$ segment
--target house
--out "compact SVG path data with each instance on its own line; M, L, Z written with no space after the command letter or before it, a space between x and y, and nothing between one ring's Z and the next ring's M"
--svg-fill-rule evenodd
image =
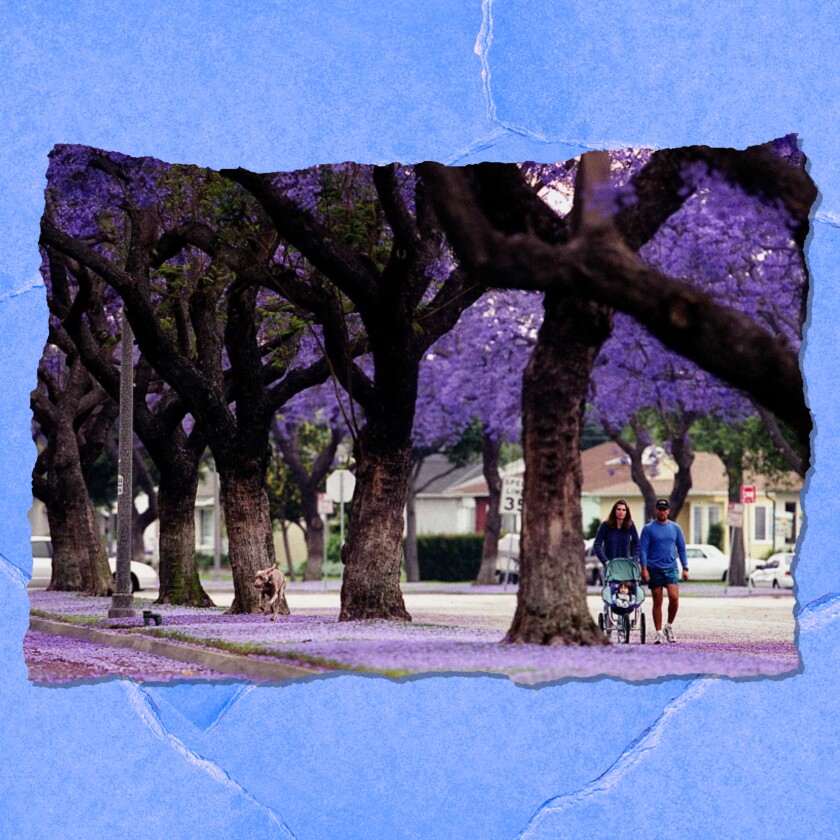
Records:
M217 497L217 485L215 471L210 463L198 485L195 504L195 553L213 557L215 550L215 535L218 521L220 526L219 555L226 555L228 551L228 542L220 504ZM108 553L114 557L116 553L117 527L117 504L111 508L103 507L95 509L95 515ZM39 500L35 499L28 515L33 536L44 536L50 534L45 505ZM305 560L307 555L304 534L300 528L290 527L287 533L290 553L294 564L299 567ZM143 536L147 559L157 569L159 562L159 522L155 521L145 531ZM287 566L287 559L281 531L277 528L274 533L274 545L277 562L284 570ZM144 493L139 493L135 499L135 508L142 513L148 507L148 499Z
M747 556L760 557L769 550L793 547L802 524L801 495L802 481L792 472L774 481L759 475L746 475L745 484L755 487L755 501L743 506L743 523ZM625 498L638 525L643 524L644 506L642 494L631 478L629 464L622 450L610 441L582 451L582 524L585 530L594 519L605 520L616 499ZM690 543L708 543L710 525L723 524L723 551L728 554L730 542L728 484L724 466L718 457L711 453L697 452L692 469L692 488L677 519ZM426 505L420 493L417 503L418 533L461 533L483 531L488 501L487 485L479 468L459 478L453 476L448 486L438 485L435 495L435 508ZM664 450L660 448L648 454L652 483L658 495L667 497L671 488L676 465ZM520 476L524 475L524 461L511 462L503 471L503 475ZM447 506L461 511L460 518L455 521L436 515L435 510ZM502 525L507 530L520 530L519 516L505 516ZM467 522L469 509L473 511L473 517Z
M776 480L753 474L745 475L745 485L755 487L755 502L743 505L743 521L746 555L759 557L771 549L793 547L802 523L801 498L802 482L795 474L789 473ZM586 527L594 516L605 520L617 498L625 498L638 524L643 517L644 507L642 494L631 478L628 460L622 450L610 441L582 452L582 505ZM677 520L690 543L707 543L710 524L723 524L723 551L728 555L730 538L728 523L729 504L728 483L724 466L718 456L707 452L697 452L692 467L692 487ZM660 449L648 458L651 482L658 496L668 497L677 466L667 453Z
M443 454L436 453L426 457L415 480L416 495L415 503L417 534L470 533L483 530L484 520L477 512L477 505L483 503L483 509L486 513L486 483L483 478L481 464L469 464L463 467L454 467ZM484 488L485 497L482 501L471 495L451 492L451 487L480 480L480 486Z

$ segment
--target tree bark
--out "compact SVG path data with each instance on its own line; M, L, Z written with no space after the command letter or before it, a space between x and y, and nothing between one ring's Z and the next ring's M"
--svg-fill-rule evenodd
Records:
M733 527L731 531L730 550L730 566L727 578L728 584L732 586L746 586L748 582L747 577L744 532L743 527ZM743 482L742 454L739 454L737 458L727 459L725 463L729 486L729 503L740 503L740 487Z
M375 448L370 442L373 428L369 425L363 429L359 439L360 455L357 459L357 480L346 543L341 554L345 567L342 586L340 620L379 619L409 621L411 617L405 607L399 583L402 554L403 512L407 498L411 461L411 445L408 441L401 446Z
M296 578L288 536L288 524L284 517L279 523L281 531L282 541L286 559L286 576L289 581L294 581ZM320 580L321 568L320 570L320 559L317 572L318 576L317 580ZM307 547L308 545L308 530L306 533ZM304 569L304 581L306 579ZM308 559L306 564L308 567Z
M174 476L162 471L158 494L158 509L160 529L159 553L160 559L159 571L160 587L156 603L204 607L213 607L213 602L201 586L195 551L195 502L198 479L197 462L193 469L178 470Z
M501 449L501 439L491 437L485 429L482 435L482 451L483 473L488 487L489 497L485 523L481 565L475 583L477 585L493 584L497 582L495 574L498 556L498 545L501 528L501 517L500 504L502 488L502 481L499 471L499 461Z
M321 581L323 574L323 558L325 534L324 523L317 511L317 506L316 511L308 516L306 532L307 559L302 578L306 581Z
M523 494L523 526L520 547L520 577L516 612L505 641L516 643L602 645L607 641L593 621L587 607L580 499L581 488L580 435L591 370L600 347L609 335L610 323L608 311L595 305L555 294L546 294L545 317L534 352L526 368L523 387L523 416L525 471Z
M51 500L45 504L50 533L53 560L52 564L51 579L47 591L79 591L82 587L82 581L80 567L80 553L72 539L70 530L68 526L65 507L60 497ZM59 562L54 561L56 557L60 558Z
M404 549L406 578L407 582L420 582L419 562L417 540L417 515L416 511L417 479L426 457L421 455L420 457L413 459L406 502L405 515L405 545Z
M58 418L54 432L55 454L53 463L61 495L64 501L68 531L73 544L73 553L78 559L78 566L81 576L81 591L86 595L107 596L113 593L114 587L106 552L96 524L93 508L83 476L79 455L78 443L73 425L73 417L62 413ZM61 556L56 560L54 554L54 562L62 562Z
M234 463L215 457L221 485L221 496L229 542L229 556L233 578L235 595L228 614L260 612L259 593L253 584L257 571L277 566L273 541L268 498L265 486L265 469L263 464L247 459L234 459ZM279 614L288 615L289 609L284 596Z
M133 472L135 488L143 489L149 502L147 508L143 513L139 513L135 507L132 519L132 559L138 562L145 562L145 549L144 534L146 529L159 518L157 492L149 470L139 450L135 448L133 460Z

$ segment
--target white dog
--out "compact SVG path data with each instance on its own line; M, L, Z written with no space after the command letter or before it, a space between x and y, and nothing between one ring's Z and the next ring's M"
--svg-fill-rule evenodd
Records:
M282 572L277 567L271 567L257 572L254 581L254 585L260 593L260 606L263 614L272 613L271 621L275 621L278 613L289 616L289 609L285 598L286 580Z

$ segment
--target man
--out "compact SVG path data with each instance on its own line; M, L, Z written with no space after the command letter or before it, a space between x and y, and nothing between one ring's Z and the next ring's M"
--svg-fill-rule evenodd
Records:
M668 620L664 630L664 639L670 642L676 642L673 625L678 610L680 577L676 560L678 555L682 566L682 579L688 581L689 575L684 536L678 523L669 520L670 505L668 499L658 499L655 506L655 519L645 525L640 537L642 581L649 584L653 602L652 613L656 632L654 644L661 644L663 640L662 621L663 589L668 591Z

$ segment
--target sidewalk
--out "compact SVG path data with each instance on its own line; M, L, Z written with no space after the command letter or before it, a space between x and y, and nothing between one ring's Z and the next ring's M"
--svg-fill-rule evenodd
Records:
M291 584L288 596L292 614L273 621L262 615L224 615L224 607L205 609L166 606L152 607L161 617L161 626L143 626L142 609L151 607L151 599L135 599L137 618L116 620L106 618L111 599L83 597L72 593L30 592L33 631L136 651L136 656L152 654L238 678L274 682L338 671L373 673L395 678L433 672L503 674L519 683L532 685L572 677L612 676L630 680L644 680L670 675L707 674L737 677L775 675L796 671L800 663L793 641L793 628L776 619L775 632L756 633L756 623L770 608L789 615L792 599L755 603L753 612L743 608L752 601L720 599L721 609L732 607L724 632L709 630L720 625L716 602L699 598L694 619L684 607L687 618L681 625L678 644L655 646L631 636L631 644L595 648L553 647L501 643L516 604L514 595L489 586L490 592L478 592L479 587L444 586L440 593L406 588L405 598L414 622L338 622L338 590L318 584ZM588 598L592 612L599 610L597 596Z

